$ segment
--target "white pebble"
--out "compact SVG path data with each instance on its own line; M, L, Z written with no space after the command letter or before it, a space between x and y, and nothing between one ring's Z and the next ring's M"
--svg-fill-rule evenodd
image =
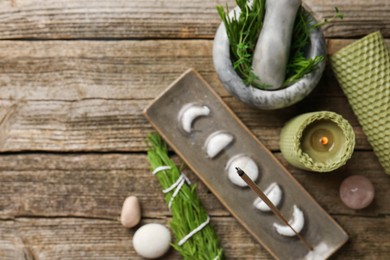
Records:
M313 250L309 251L305 257L303 259L307 260L311 260L326 259L329 257L329 251L333 249L325 242L321 242L316 246L315 246Z
M131 228L135 226L140 222L141 216L141 210L139 202L137 197L133 196L131 196L126 198L123 204L121 214L120 221L123 226L127 228Z
M187 133L191 133L192 129L192 125L195 120L199 117L204 116L208 116L210 113L210 109L206 106L201 106L192 104L188 104L184 106L183 107L179 113L179 120L181 124L181 128Z
M293 229L297 232L300 233L304 226L304 216L302 211L295 205L293 207L293 215L291 219L288 222ZM276 230L280 235L287 236L291 237L296 235L294 231L288 226L286 225L282 225L277 223L273 223L273 225L276 229Z
M206 151L207 155L209 158L213 158L219 154L220 152L226 148L233 142L234 138L230 133L219 131L213 133L206 139L205 146Z
M133 237L133 246L136 252L141 256L145 258L152 259L158 258L164 255L170 248L171 236L169 229L164 226L160 224L154 223L150 223L152 224L147 224L139 228L135 233Z
M259 172L257 165L254 161L254 160L249 157L245 155L237 155L230 159L227 165L228 177L231 182L236 185L242 187L246 187L247 185L237 173L236 167L238 167L242 169L251 180L255 182L258 178Z
M271 183L264 191L264 193L273 204L275 207L279 207L278 206L281 201L282 197L282 191L278 184L274 182L275 183ZM262 211L266 212L271 210L267 204L262 200L260 198L256 198L253 204L256 208Z

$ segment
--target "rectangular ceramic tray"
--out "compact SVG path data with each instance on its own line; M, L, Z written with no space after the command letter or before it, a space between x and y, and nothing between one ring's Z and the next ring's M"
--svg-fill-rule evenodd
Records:
M346 232L328 215L268 150L247 128L195 70L188 70L151 104L144 112L148 119L166 141L249 233L267 249L274 258L281 259L326 259L342 246L348 239ZM257 165L259 169L259 177L256 184L263 190L275 181L281 188L283 195L279 209L287 219L291 219L294 204L303 211L305 221L303 229L300 233L316 250L310 252L296 236L292 237L281 236L273 226L273 222L281 223L273 213L260 211L253 206L253 202L257 197L255 193L248 188L242 187L232 184L228 177L226 168L229 160L236 155L245 155L252 159ZM214 158L207 157L205 147L206 140L213 132L222 131L233 135L234 141ZM188 104L208 107L211 113L207 116L201 116L194 118L190 133L183 130L179 112Z

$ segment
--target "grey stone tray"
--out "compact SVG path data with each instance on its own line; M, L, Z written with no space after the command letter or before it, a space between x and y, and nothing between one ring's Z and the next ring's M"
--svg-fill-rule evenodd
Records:
M317 203L296 180L249 130L201 77L195 70L188 70L179 78L144 111L145 115L165 140L205 184L221 202L251 235L267 249L272 256L278 259L310 259L315 253L318 260L328 258L348 240L348 235ZM257 195L248 188L243 188L232 184L227 176L226 165L230 158L239 154L245 154L255 161L259 169L259 177L256 183L263 190L271 183L276 182L281 186L284 195L279 209L288 220L291 216L293 205L297 205L304 213L305 225L300 234L315 248L315 252L309 250L297 237L285 237L278 234L273 227L274 222L281 223L274 214L261 212L252 205ZM207 157L204 149L205 141L210 134L220 130L228 132L234 136L234 142L214 158ZM210 110L210 114L196 119L193 123L191 133L187 133L181 129L179 122L179 115L181 108L190 103L207 106Z

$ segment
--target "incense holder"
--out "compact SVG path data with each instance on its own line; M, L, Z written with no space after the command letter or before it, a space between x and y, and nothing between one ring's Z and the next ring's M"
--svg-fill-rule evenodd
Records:
M146 117L169 145L183 160L186 164L204 183L208 188L255 239L261 243L275 259L326 259L341 247L348 240L348 235L315 201L273 155L248 129L213 90L195 71L189 70L179 78L144 111ZM272 201L284 215L287 221L292 223L302 237L312 245L313 250L309 250L296 235L290 237L291 233L275 214L266 211L265 207L261 206L261 201L255 201L257 194L249 187L231 181L231 173L238 177L235 167L247 166L245 176L262 190L267 190L267 194ZM190 133L183 131L181 117L173 111L181 111L190 104L196 104L200 107L207 107L207 116L200 115L192 121ZM211 156L205 149L205 143L211 136L215 138L215 133L222 133L235 138L235 142L222 142L223 149L219 149L215 156ZM249 177L249 173L258 175ZM272 184L273 188L268 189Z
M226 32L225 24L221 23L215 35L213 49L213 60L215 69L221 82L227 91L244 103L256 108L268 110L274 109L278 109L290 106L298 102L310 94L318 83L321 77L325 67L325 60L320 63L316 69L288 87L276 90L265 90L259 89L250 85L246 85L243 80L234 69L231 54L229 41ZM317 56L322 56L326 57L326 46L323 34L320 29L313 29L310 35L310 43L307 47L306 53L306 57L313 58ZM315 23L314 17L309 16L309 23ZM232 12L239 14L239 9L235 8Z

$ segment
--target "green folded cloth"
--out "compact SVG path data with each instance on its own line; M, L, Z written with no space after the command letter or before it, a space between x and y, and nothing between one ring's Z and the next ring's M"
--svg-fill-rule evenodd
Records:
M390 175L390 54L386 45L380 32L375 32L347 46L336 53L330 59L330 61L337 79L362 127L373 149L386 173Z

